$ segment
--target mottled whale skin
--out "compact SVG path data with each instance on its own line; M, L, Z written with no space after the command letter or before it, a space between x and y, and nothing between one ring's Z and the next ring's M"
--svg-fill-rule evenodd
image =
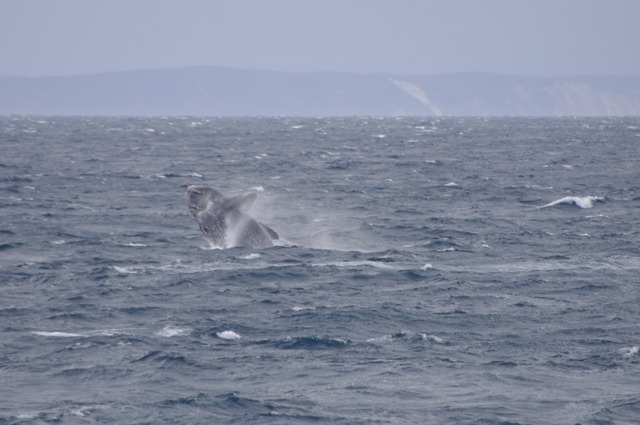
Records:
M227 197L215 189L205 186L191 185L187 187L186 197L187 205L199 225L200 229L213 245L223 249L235 247L264 248L273 246L273 240L279 239L278 234L271 228L257 221L246 213L256 199L258 194L252 192L232 197Z

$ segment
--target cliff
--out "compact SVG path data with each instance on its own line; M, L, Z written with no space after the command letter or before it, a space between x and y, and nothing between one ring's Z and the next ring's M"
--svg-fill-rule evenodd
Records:
M359 115L394 116L400 115L497 116L605 116L640 115L640 76L591 76L527 77L480 73L469 73L411 76L380 74L320 73L298 73L206 67L193 67L184 69L119 72L74 76L46 77L0 77L0 114L77 115L143 115L272 116L283 115L306 116Z

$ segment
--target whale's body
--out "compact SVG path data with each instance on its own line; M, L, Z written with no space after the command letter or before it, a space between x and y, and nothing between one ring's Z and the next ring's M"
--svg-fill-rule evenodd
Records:
M236 247L264 248L273 246L273 240L279 239L278 234L271 228L257 221L246 213L256 199L258 194L252 192L232 197L227 197L220 192L210 187L192 185L187 188L186 198L188 207L198 223L201 230L213 245L222 249Z

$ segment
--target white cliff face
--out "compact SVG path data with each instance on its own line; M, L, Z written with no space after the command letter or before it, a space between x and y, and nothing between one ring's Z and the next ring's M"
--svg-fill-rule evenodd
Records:
M546 88L554 103L554 115L640 115L640 92L636 90L625 93L597 90L588 84L569 81L561 81Z
M433 115L438 116L443 116L442 112L438 106L434 104L429 100L424 92L421 88L416 85L406 81L400 80L390 79L390 82L400 89L414 98L419 102L425 106L431 111Z
M528 77L480 73L398 76L385 74L299 73L205 67L178 69L122 72L78 76L29 78L25 77L0 77L0 115L23 114L46 115L185 115L238 116L336 116L355 115L396 116L400 115L435 116L640 116L640 76L604 76Z

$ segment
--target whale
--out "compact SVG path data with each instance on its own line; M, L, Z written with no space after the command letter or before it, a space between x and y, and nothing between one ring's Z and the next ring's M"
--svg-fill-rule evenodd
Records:
M266 225L257 221L247 213L257 198L257 193L251 192L240 195L228 197L212 187L197 185L187 186L186 197L187 206L197 222L201 231L213 246L223 249L236 247L259 248L267 248L273 246L273 241L279 239L278 233Z

